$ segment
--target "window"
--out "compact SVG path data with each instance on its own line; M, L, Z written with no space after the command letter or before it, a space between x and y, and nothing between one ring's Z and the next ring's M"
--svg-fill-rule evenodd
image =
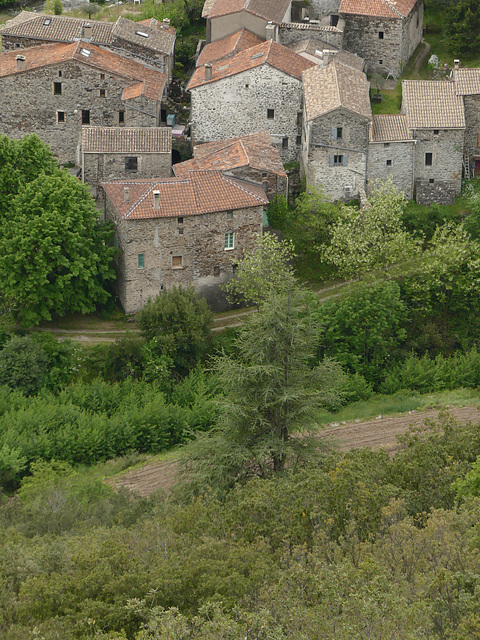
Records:
M267 109L267 119L274 119L274 109Z
M228 211L226 215L228 221L229 220L233 219L233 211Z
M104 89L100 89L99 91L99 95L101 98L105 98L106 96L106 90Z
M282 148L284 149L288 148L288 141L289 141L288 137L283 137L282 140Z
M119 111L119 124L124 124L125 122L125 111Z
M383 40L384 38L384 33L383 31L379 31L378 34L379 39Z
M144 264L144 255L143 253L139 253L137 257L137 266L139 269L143 269L145 265Z
M435 130L433 131L434 135L439 135L439 130Z
M342 139L343 137L343 128L341 127L333 127L331 130L331 139L333 140Z
M89 125L90 123L90 110L82 110L82 124L85 125Z
M60 82L54 82L54 95L61 95L62 93L62 83Z
M100 80L105 80L105 75L104 73L100 73Z
M383 59L380 59L379 62L380 65L383 65Z
M225 250L230 250L234 249L235 243L235 234L232 230L232 232L229 232L225 233L224 242L224 246Z
M427 152L426 154L425 152L425 166L432 166L433 162L433 155L431 152Z
M179 227L181 228L178 228L178 231L179 235L183 235L184 234L184 230L183 227Z
M249 88L249 84L247 82L245 85L246 90L247 89Z
M339 15L331 15L330 18L330 26L335 27L338 25L339 17Z
M429 183L432 184L434 184L434 179L429 179Z
M302 139L301 135L297 135L296 138L296 145L299 146L301 145L301 141Z
M348 164L348 155L346 154L338 154L334 155L329 156L329 166L333 167L338 166L347 166Z
M20 48L21 47L20 43L15 43L15 48Z
M183 224L184 220L183 221L183 216L179 216L178 218L177 216L177 223L180 224L178 225Z
M172 268L176 269L183 268L183 257L181 256L172 256Z
M58 75L60 77L62 77L62 72L63 71L59 70Z
M61 111L58 111L57 114L57 122L60 123L64 123L65 121L65 112Z
M297 127L301 127L302 126L303 118L303 113L301 112L297 112Z
M392 161L391 159L387 159L386 162L386 166L392 166Z
M138 158L136 157L125 157L125 170L127 171L136 172L138 169Z

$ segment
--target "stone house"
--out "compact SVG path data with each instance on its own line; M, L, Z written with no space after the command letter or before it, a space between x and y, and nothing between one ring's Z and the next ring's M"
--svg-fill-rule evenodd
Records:
M277 194L288 196L288 179L277 148L271 146L269 132L262 132L244 136L195 146L193 159L173 165L173 169L177 177L188 175L193 171L219 170L228 175L250 181L263 186L269 200Z
M480 69L476 68L456 68L453 73L455 91L455 95L463 97L466 124L464 140L464 161L467 179L470 175L480 177Z
M301 140L302 97L302 72L315 64L271 40L240 52L230 58L210 63L196 69L187 88L191 94L191 117L195 143L218 141L233 136L241 136L262 131L268 131L273 145L277 147L284 162L296 159Z
M338 49L329 44L315 38L309 37L305 39L296 41L287 47L311 62L325 66L329 60L334 59L341 63L359 70L363 72L365 65L365 61L359 56L344 49Z
M389 0L341 0L339 12L345 21L344 42L344 47L365 59L370 73L377 72L385 75L392 74L395 78L399 75L421 41L423 30L423 16L424 0L397 0L393 2Z
M196 62L196 66L202 66L206 63L212 63L219 60L231 57L241 51L262 43L263 39L245 29L242 29L231 35L206 45L201 52Z
M322 186L326 194L334 200L354 198L366 190L368 140L370 123L372 118L369 96L369 87L365 74L357 69L342 64L334 59L324 67L316 66L305 71L303 75L304 95L304 103L301 160L302 169L305 175L307 186Z
M82 171L82 180L93 187L96 195L96 190L100 182L118 179L150 178L171 177L172 138L171 129L167 127L148 127L142 128L120 127L92 127L84 126L81 132L81 153L80 164Z
M70 44L49 44L0 54L0 132L16 139L35 131L42 140L49 145L62 163L77 161L80 133L83 126L115 126L148 127L160 125L162 99L164 95L166 76L158 70L83 41Z
M168 20L162 22L152 19L136 22L121 17L114 23L62 16L35 13L23 11L0 29L2 51L10 51L44 44L59 43L72 43L82 39L93 44L106 47L126 57L140 60L145 63L157 67L166 74L168 83L171 81L173 69L176 32Z
M105 193L106 216L114 222L116 228L115 241L119 250L116 262L117 277L116 284L118 296L126 313L136 312L151 298L155 297L165 289L173 286L193 284L199 293L215 306L220 305L223 298L218 285L233 274L234 263L242 257L243 251L252 248L257 234L262 232L263 209L268 203L262 187L227 176L218 171L204 171L177 178L113 182L101 183Z
M462 96L456 95L454 82L404 80L402 84L402 112L406 117L407 126L416 141L415 148L414 170L416 199L419 204L429 204L433 202L450 203L460 194L463 162L463 152L465 129L465 116Z
M415 147L416 141L407 126L406 115L373 115L370 131L367 167L367 196L376 180L384 182L392 175L393 183L397 190L403 192L407 199L412 199L414 195L414 169Z

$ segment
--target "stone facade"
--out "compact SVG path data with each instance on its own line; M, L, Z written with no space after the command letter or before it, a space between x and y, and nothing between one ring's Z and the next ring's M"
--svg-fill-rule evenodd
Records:
M464 129L425 130L417 129L414 135L416 140L415 151L415 180L428 181L431 186L438 181L451 185L451 189L458 196L461 192L461 184L463 160ZM432 193L436 193L435 189L431 187Z
M284 162L296 159L300 146L302 102L302 84L300 80L267 64L206 84L191 89L191 118L194 125L194 143L198 144L263 131L268 131L273 146L277 147Z
M403 192L407 199L412 199L414 194L414 177L413 173L415 149L415 141L411 140L405 141L379 142L374 143L370 142L368 149L367 174L368 178L367 187L367 196L371 191L372 187L377 179L382 182L387 180L389 176L392 176L394 185L397 190Z
M82 180L95 188L103 181L119 179L152 178L171 177L171 153L149 153L132 151L128 153L111 152L107 153L82 153ZM131 163L131 159L136 160Z
M465 153L469 155L470 160L480 159L480 94L472 95L464 95L465 115L466 125L464 141L465 149Z
M310 0L308 7L308 14L310 19L318 19L325 16L338 15L339 12L340 0Z
M415 198L417 203L421 205L430 205L435 203L444 204L453 204L458 193L457 192L457 183L454 181L437 180L433 183L428 180L417 179L415 182Z

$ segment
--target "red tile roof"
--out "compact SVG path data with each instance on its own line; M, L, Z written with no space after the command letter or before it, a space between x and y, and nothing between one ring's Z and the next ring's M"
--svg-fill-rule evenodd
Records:
M207 45L203 49L197 61L197 66L201 66L208 62L213 62L233 55L263 42L261 38L245 29L241 30L231 35Z
M17 74L25 73L31 70L72 60L97 68L103 72L107 72L125 79L127 84L133 83L133 87L126 87L125 92L129 98L143 95L153 100L161 100L167 76L159 71L135 61L127 59L117 54L86 42L80 41L69 44L57 44L41 45L24 49L7 52L0 54L0 77ZM20 54L25 57L25 69L17 70L16 56Z
M267 205L268 201L261 186L226 176L219 171L206 171L204 172L192 172L187 177L152 180L114 181L101 183L107 195L121 218L128 220L197 215ZM160 191L159 210L153 209L154 191ZM129 186L129 202L124 201L124 186Z
M213 18L243 11L250 13L269 21L280 24L285 16L290 6L291 0L216 0L211 8L209 8L208 17Z
M418 0L341 0L339 11L340 14L351 14L400 19L409 15L415 6Z
M269 132L262 132L221 141L202 144L195 147L193 159L174 165L174 171L177 176L182 176L191 171L218 170L224 171L247 166L260 171L272 173L283 177L287 176L277 148L271 145Z
M301 56L281 45L269 40L258 45L242 51L231 58L214 62L212 66L212 80L205 81L205 71L204 67L197 68L192 77L187 88L189 90L205 84L238 74L250 69L258 67L265 63L301 81L303 71L316 65L312 62L307 60Z

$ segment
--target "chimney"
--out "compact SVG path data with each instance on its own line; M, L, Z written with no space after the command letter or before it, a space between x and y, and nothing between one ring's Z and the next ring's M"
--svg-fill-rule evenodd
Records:
M160 208L160 191L156 190L154 190L153 193L153 201L154 199L153 205L153 209L155 210L159 210Z
M91 40L93 33L93 26L90 24L85 24L83 27L83 38L89 40Z
M162 22L164 28L168 29L170 26L170 19L168 18L164 18Z
M22 70L26 68L26 60L25 56L21 55L17 55L16 58L16 66L17 70Z
M264 179L263 181L262 179L262 186L265 193L266 194L268 193L268 189L269 185L268 180Z
M130 188L127 186L125 186L124 189L124 202L129 202L129 198Z
M212 64L210 63L205 63L204 67L205 71L205 81L208 81L212 79Z
M269 21L266 26L265 29L265 37L266 41L275 39L275 30L276 30L275 26L272 21Z
M459 59L455 59L454 62L454 66L456 70L459 69L460 60Z

